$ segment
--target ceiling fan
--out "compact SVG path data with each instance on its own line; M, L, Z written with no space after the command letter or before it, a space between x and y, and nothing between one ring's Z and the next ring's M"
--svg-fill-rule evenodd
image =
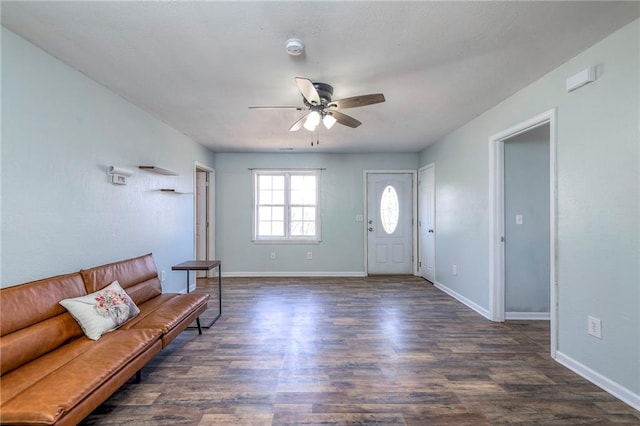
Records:
M313 132L321 121L327 129L330 129L336 122L354 129L363 123L356 119L337 110L364 106L384 102L385 98L382 93L357 96L332 101L333 89L331 85L325 83L313 82L307 78L295 77L296 83L303 98L304 107L286 106L258 106L248 107L251 109L295 109L300 111L307 110L308 112L294 123L289 129L289 131L296 131L303 127L308 130Z

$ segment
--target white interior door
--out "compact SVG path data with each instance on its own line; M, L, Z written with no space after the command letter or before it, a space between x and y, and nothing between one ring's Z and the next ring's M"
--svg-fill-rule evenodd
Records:
M367 236L367 273L372 274L409 274L413 272L413 260L412 199L412 186L413 176L408 173L367 173L367 180Z
M435 167L432 165L420 170L418 185L419 189L419 249L420 256L419 271L420 275L432 283L435 283Z

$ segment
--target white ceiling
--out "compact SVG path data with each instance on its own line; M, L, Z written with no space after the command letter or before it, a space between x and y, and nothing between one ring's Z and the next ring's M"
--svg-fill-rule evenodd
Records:
M271 152L290 147L299 152L417 152L494 105L640 15L640 2L266 2L12 2L2 1L2 24L31 42L216 152ZM334 85L334 99L383 92L387 102L343 111L363 122L356 130L336 124L331 130L319 130L320 145L310 148L311 135L308 131L288 132L288 127L304 113L296 110L248 110L249 105L303 105L293 79L298 76ZM287 38L300 37L306 45L305 56L289 57L284 47Z

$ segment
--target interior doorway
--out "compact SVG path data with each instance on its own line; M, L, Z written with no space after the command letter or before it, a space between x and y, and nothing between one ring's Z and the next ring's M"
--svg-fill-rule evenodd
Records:
M551 357L555 358L557 345L557 271L555 254L557 241L556 232L556 175L555 150L556 109L541 114L489 138L490 158L490 201L489 264L490 297L489 312L491 320L500 322L506 320L507 296L512 306L539 305L544 302L550 311L544 318L535 318L536 314L530 314L529 319L550 319ZM541 180L539 170L531 170L527 157L535 154L544 165L543 172L547 173L547 178L533 185L531 179ZM517 268L528 268L530 273L536 268L534 280L545 280L548 291L542 292L532 284L529 276ZM537 291L537 301L525 300ZM526 199L530 196L538 200L539 205ZM538 257L536 261L530 263L531 257ZM542 239L535 233L545 233ZM536 144L533 139L541 139ZM538 268L548 268L544 272ZM505 144L507 149L505 158Z
M505 309L505 320L550 320L550 226L549 222L550 214L549 201L550 197L549 180L549 124L547 123L504 140L503 185L504 205Z
M197 162L196 161L194 169L194 185L195 189L194 206L194 251L196 260L215 260L215 170ZM197 271L196 276L198 278L211 276L212 271Z

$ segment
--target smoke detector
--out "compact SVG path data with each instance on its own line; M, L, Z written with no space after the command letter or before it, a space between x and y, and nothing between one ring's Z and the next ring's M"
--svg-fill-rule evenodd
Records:
M298 56L304 53L304 43L299 39L288 39L285 45L287 53L292 56Z

